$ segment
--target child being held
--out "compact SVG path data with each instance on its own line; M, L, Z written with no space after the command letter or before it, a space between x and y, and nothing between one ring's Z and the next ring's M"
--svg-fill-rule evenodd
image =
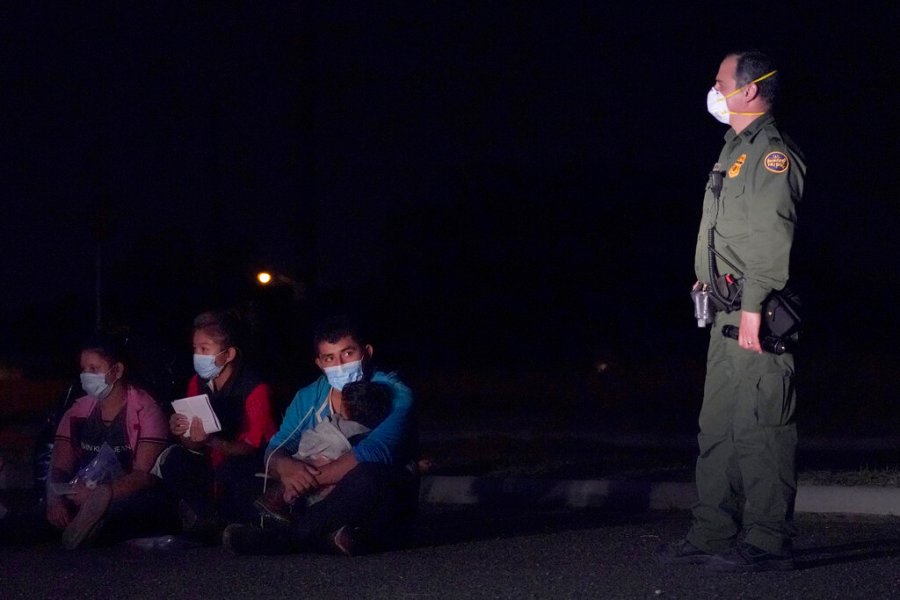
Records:
M314 428L302 432L297 451L293 456L314 467L319 468L339 458L351 450L388 416L392 408L391 388L383 383L359 381L347 384L343 389L340 410L319 423ZM289 510L291 506L284 500L284 486L276 482L253 503L260 514L282 523L290 522ZM327 496L335 486L330 484L319 488L305 497L306 504L311 505Z

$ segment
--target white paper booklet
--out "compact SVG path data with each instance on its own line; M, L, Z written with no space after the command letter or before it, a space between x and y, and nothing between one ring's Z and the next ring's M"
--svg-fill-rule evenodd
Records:
M173 407L176 413L186 416L190 422L194 416L199 417L203 425L204 431L208 434L218 432L222 429L218 418L213 410L208 397L205 393L172 401ZM183 437L188 438L190 435L189 430L184 433Z

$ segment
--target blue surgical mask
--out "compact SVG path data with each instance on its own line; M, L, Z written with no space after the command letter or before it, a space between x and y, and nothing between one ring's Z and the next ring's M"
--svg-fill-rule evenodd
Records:
M339 365L327 367L323 369L329 383L332 387L340 391L349 383L360 381L363 377L362 361L360 360Z
M109 372L105 373L97 373L81 372L80 377L81 387L86 393L97 398L98 400L102 400L107 397L112 390L115 382L111 384L106 382L106 376Z
M224 368L224 364L220 366L215 364L216 357L226 351L223 351L215 355L207 355L193 354L193 365L195 370L199 377L205 380L213 380L219 375Z

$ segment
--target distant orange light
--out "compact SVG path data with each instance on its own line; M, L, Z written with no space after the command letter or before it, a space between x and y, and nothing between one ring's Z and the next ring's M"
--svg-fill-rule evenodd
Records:
M257 274L257 278L260 283L264 285L268 284L272 281L272 277L270 273L264 271Z

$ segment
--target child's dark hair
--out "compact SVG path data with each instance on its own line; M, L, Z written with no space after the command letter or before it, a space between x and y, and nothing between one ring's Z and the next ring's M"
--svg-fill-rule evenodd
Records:
M392 409L392 389L387 385L382 383L367 381L360 381L347 384L342 390L342 402L348 419L355 421L369 428L373 429L383 421L390 413Z

